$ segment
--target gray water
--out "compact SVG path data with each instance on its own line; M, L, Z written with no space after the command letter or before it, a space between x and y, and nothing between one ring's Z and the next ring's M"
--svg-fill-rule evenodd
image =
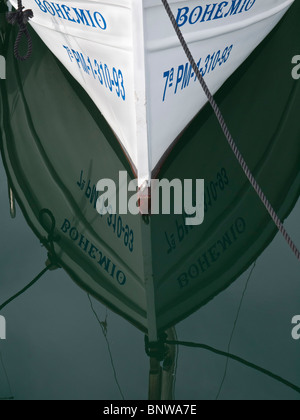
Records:
M7 340L0 343L1 353L10 383L10 388L1 365L0 371L0 397L11 396L18 399L120 399L120 394L116 385L104 336L91 310L86 293L73 283L63 270L49 272L31 289L3 311L7 322ZM272 243L258 259L247 288L229 351L273 372L300 386L300 364L299 351L300 341L292 340L292 317L300 313L300 297L299 264L281 236L277 235ZM10 219L5 172L1 164L0 176L1 251L0 256L1 278L1 302L9 297L29 282L44 266L46 253L26 223L19 209L15 220ZM207 344L226 351L250 270L248 270L224 292L176 327L179 339ZM126 399L147 399L149 361L143 349L143 335L126 321L109 311L108 316L108 337L119 383ZM216 399L225 370L226 359L201 350L180 347L177 365L176 399ZM229 361L226 377L220 393L220 399L300 399L298 394L281 384L233 361ZM299 218L300 210L300 200L285 224L298 245L300 242ZM101 320L105 320L106 308L94 300L94 306Z

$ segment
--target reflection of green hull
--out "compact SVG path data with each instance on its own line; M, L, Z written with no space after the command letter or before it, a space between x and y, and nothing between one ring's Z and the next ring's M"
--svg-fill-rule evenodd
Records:
M92 202L93 186L101 177L117 180L119 171L130 169L110 129L88 98L66 73L38 39L34 36L34 54L30 61L19 65L8 55L8 80L2 90L3 111L2 153L7 172L27 221L39 237L47 236L38 219L40 209L47 208L53 212L60 241L55 247L65 269L78 284L155 338L157 331L175 323L195 310L225 288L252 263L273 238L276 230L267 213L249 185L231 152L209 108L204 109L187 130L171 154L161 172L161 178L204 178L206 182L206 217L203 226L186 229L180 216L152 216L150 225L146 225L139 216L122 216L122 220L116 217L116 228L113 220L97 215ZM297 119L300 102L300 85L293 81L290 75L290 59L295 53L300 30L297 24L300 6L295 4L281 25L225 86L218 95L217 99L244 155L270 200L283 218L288 214L299 195L300 129ZM127 235L120 228L118 237L118 220ZM284 45L278 58L278 47Z

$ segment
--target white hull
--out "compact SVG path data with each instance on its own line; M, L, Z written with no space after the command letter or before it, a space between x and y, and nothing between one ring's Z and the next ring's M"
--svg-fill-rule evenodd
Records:
M66 1L45 2L41 0L24 0L24 6L33 10L34 14L31 24L46 44L91 97L117 136L139 179L140 186L150 179L172 144L193 118L206 103L206 99L190 67L160 0L126 0ZM220 87L276 25L291 5L294 0L231 0L227 2L207 0L170 0L170 4L184 35L212 93L216 92ZM16 8L16 0L11 2Z

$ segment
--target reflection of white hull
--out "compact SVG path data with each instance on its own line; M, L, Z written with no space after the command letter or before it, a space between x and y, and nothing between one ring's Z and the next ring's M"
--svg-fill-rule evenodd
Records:
M81 0L46 2L42 0L24 0L24 6L34 10L33 27L47 45L88 93L113 129L136 170L140 184L149 179L170 146L207 101L192 72L160 0L103 0L87 1ZM195 58L199 65L211 90L214 94L281 19L293 0L230 0L226 2L219 0L170 0L170 4ZM11 0L15 7L17 1Z

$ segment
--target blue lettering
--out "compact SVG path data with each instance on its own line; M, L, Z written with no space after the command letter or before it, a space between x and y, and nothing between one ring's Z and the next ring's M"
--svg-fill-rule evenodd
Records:
M203 259L202 260L200 256L198 259L198 263L203 274L208 269L210 268L210 264L207 257L206 253L205 252L202 256Z
M100 193L98 192L97 191L95 186L93 186L92 192L90 200L90 203L93 204L94 208L96 209L97 200L98 200Z
M188 86L190 82L192 70L192 67L188 62L185 67L184 73L183 80L181 88L182 90Z
M242 0L232 0L232 4L230 9L229 10L224 16L225 17L230 16L228 15L233 15L237 14L239 8L242 2Z
M96 22L100 29L104 30L108 27L107 26L106 22L104 18L99 12L95 12L94 14L94 18ZM98 15L98 20L97 18Z
M81 68L81 63L80 56L78 52L72 49L72 52L75 59L79 68L80 70Z
M189 279L188 281L187 274L185 273L181 275L180 275L178 279L179 285L181 289L185 287L189 284Z
M101 267L107 272L109 272L109 267L111 262L110 259L106 258L106 256L101 253L103 252L99 251L100 257L99 261L98 262Z
M73 23L82 24L86 26L92 26L95 28L99 28L103 30L107 30L107 23L104 17L101 13L97 11L91 13L91 10L78 9L75 7L70 8L66 5L62 4L62 5L53 2L49 3L48 1L44 0L34 0L42 12L51 14L52 16L56 16L61 19L68 20ZM73 14L69 12L75 12Z
M86 10L87 13L89 17L93 27L96 28L96 26L93 21L92 17L89 10Z
M44 0L44 2L43 2L45 7L49 13L53 16L55 16L55 11L51 5L46 1Z
M200 273L199 274L199 269L197 265L195 264L194 264L190 266L188 273L191 278L196 278L198 277Z
M79 242L79 247L83 249L86 253L90 242L81 234L81 236Z
M212 20L213 13L215 10L216 6L218 6L218 3L214 3L213 5L207 5L201 20L201 22L208 21ZM206 20L206 16L208 15L208 17Z
M60 5L56 3L51 2L51 4L55 11L58 17L63 19L66 20L66 17L64 15Z
M223 251L226 251L232 244L232 242L228 233L226 233L221 240L218 241L218 243L222 248Z
M114 263L107 257L95 246L82 234L79 234L78 230L74 227L71 227L71 222L66 218L62 225L61 229L63 233L68 234L73 241L77 243L78 247L86 253L91 259L96 260L97 254L98 252L99 256L97 261L101 268L105 271L122 286L127 282L127 278L124 272L118 269Z
M184 72L184 66L182 65L180 65L178 69L177 78L175 91L175 95L177 92L178 86L182 80Z
M185 8L178 9L178 14L176 20L179 27L183 26L187 22L188 18L189 7L183 7Z
M256 1L257 0L249 0L245 8L245 11L249 11L253 6Z
M126 278L125 274L121 271L119 270L117 273L117 280L120 285L124 285L125 284L127 279Z
M70 13L69 13L71 9L67 6L63 5L60 7L62 7L69 21L76 23L75 19L73 19L70 15Z
M74 241L78 241L77 240L79 236L78 230L74 227L70 230L69 236L70 234L70 238Z
M71 52L68 46L63 46L63 47L66 51L68 54L70 61L73 62L73 61L72 57Z
M82 53L79 54L81 55L79 55L83 70L87 73L88 73L88 66L84 58Z
M189 7L178 8L177 16L176 20L179 27L184 26L187 22L191 25L194 25L198 22L206 22L219 19L224 18L235 15L238 13L248 12L252 8L256 1L257 0L232 0L230 1L224 1L217 3L218 2L207 4L205 7L200 5L195 7L190 11ZM225 7L227 10L225 13Z
M41 1L39 0L35 0L36 3L39 7L42 12L47 13L47 9L43 6L42 5Z
M73 8L73 9L75 13L77 18L77 22L78 24L82 23L83 25L90 26L90 25L85 15L85 13L83 9L81 9Z
M89 253L89 255L92 259L96 259L95 251L96 252L98 252L98 249L93 245L91 245L90 249L88 255Z
M220 3L216 12L215 17L214 15L214 20L218 19L223 18L223 8L228 5L228 2L226 1L224 1Z
M238 13L242 13L245 5L247 4L245 3L249 0L244 0L244 2L240 9Z
M68 233L66 232L70 229L71 225L69 220L67 219L66 218L61 228L61 229L64 233Z
M246 223L244 219L240 218L239 217L236 221L235 226L238 233L241 234L245 232L246 228Z
M219 258L221 255L221 253L217 251L217 249L216 245L215 245L211 247L208 251L210 255L210 258L212 262L216 262Z
M190 15L189 19L189 23L193 25L194 24L198 22L202 14L203 9L202 8L201 6L198 6L194 8Z

